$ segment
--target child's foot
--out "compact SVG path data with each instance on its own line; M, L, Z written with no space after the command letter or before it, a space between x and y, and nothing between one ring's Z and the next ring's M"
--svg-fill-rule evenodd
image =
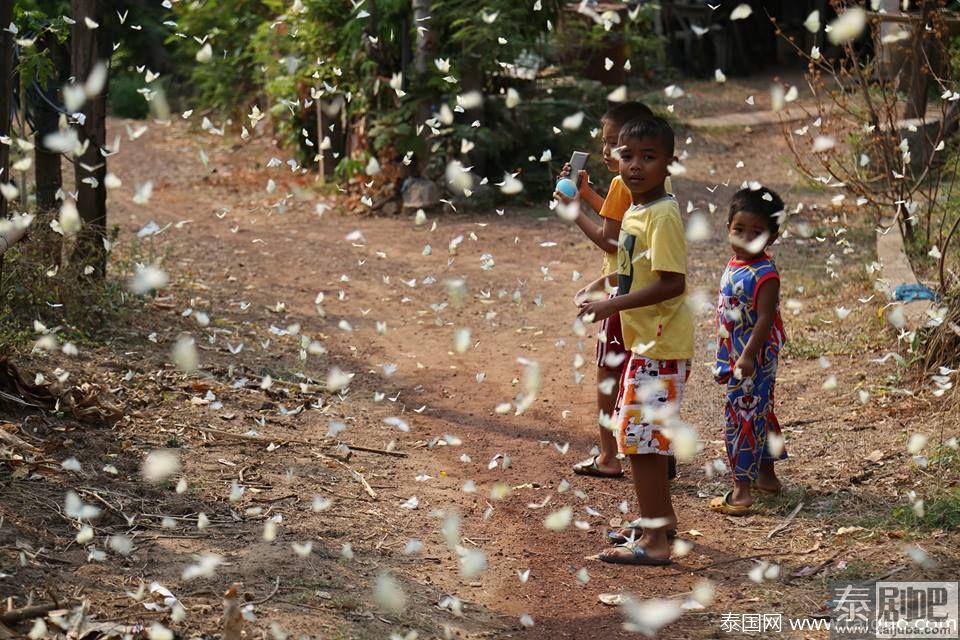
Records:
M751 483L747 481L736 481L733 491L726 496L726 502L731 505L742 507L750 507L754 501L751 492Z
M735 504L731 502L733 494L733 492L728 492L722 496L712 499L709 506L711 510L724 515L735 516L745 516L752 514L752 501L748 504Z
M628 544L640 539L643 535L643 529L635 528L620 528L608 531L607 538L610 543L615 545ZM675 524L667 525L666 537L671 540L677 538L677 529Z
M608 541L614 544L622 544L629 543L642 538L644 532L642 528L622 527L608 531L607 535ZM670 539L676 538L677 534L677 517L675 512L668 516L668 522L665 526L666 532L666 536Z
M757 478L755 484L755 488L758 492L766 494L778 494L782 489L782 484L775 474L774 466L772 462L761 462Z
M612 462L604 462L599 454L589 459L573 465L574 473L578 475L603 478L618 478L623 477L624 473L620 463L615 457Z
M711 510L725 515L736 516L742 516L750 514L753 500L750 488L750 482L747 480L736 480L734 490L712 500L709 505Z
M778 481L771 483L761 482L759 478L753 489L757 492L762 494L775 495L779 494L782 489L782 484Z
M670 548L665 536L659 536L661 542L655 542L645 535L643 539L603 550L598 556L601 561L614 564L643 565L663 566L671 563L670 554Z

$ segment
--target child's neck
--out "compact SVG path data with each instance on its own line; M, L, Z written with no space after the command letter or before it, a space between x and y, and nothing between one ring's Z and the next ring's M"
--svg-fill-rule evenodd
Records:
M662 182L657 187L647 192L639 193L631 193L632 197L632 201L634 205L643 206L662 198L666 196L667 193Z

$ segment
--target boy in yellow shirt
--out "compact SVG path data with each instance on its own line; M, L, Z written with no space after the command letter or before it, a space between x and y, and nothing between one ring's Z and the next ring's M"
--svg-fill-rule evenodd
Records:
M618 478L624 475L617 453L617 444L613 433L604 425L613 417L619 382L627 356L621 332L619 315L615 314L603 321L598 332L597 351L597 380L598 384L597 403L599 419L600 453L573 466L575 474L605 478ZM578 195L573 200L558 193L554 197L567 204L575 200L583 200L602 218L599 224L581 211L575 221L578 226L591 241L604 252L601 275L605 276L616 272L617 243L622 219L632 203L632 195L619 175L613 177L606 197L600 196L590 184L587 171L580 171ZM619 174L619 159L615 151L622 125L633 120L653 117L652 111L643 103L632 101L619 104L608 110L602 118L602 157L608 169L615 174ZM569 177L570 165L565 165L560 177ZM665 189L672 191L668 178Z
M617 296L583 305L579 314L586 320L600 321L619 313L625 345L631 351L619 390L615 428L619 451L630 458L633 482L644 523L642 537L603 551L599 557L602 561L619 564L662 565L671 563L667 531L677 522L669 491L668 464L673 452L667 426L678 418L683 387L688 377L693 349L693 319L686 302L686 251L684 229L677 200L663 188L670 163L674 161L674 132L667 122L659 118L645 118L628 123L620 131L620 177L631 193L633 205L623 218L618 243Z

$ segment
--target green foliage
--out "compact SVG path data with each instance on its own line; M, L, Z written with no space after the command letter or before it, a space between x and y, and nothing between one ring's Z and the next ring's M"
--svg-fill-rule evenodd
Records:
M168 42L173 48L179 62L179 73L187 78L197 106L225 110L237 109L254 101L261 90L264 76L259 71L251 41L251 35L275 16L261 0L195 0L175 4L173 11L179 27L178 34L170 37ZM206 42L210 43L214 53L213 60L206 64L200 64L195 61L196 54Z
M34 45L28 46L24 45L18 46L18 70L24 78L30 78L43 85L59 79L61 73L47 46L58 42L61 46L68 41L70 27L62 17L69 14L69 2L28 0L14 5L14 21L19 31L17 35L23 40L32 40Z
M656 34L655 24L657 9L650 5L643 5L622 19L620 30L607 31L605 25L576 15L567 16L551 44L551 57L560 61L573 72L579 72L586 68L587 63L597 52L607 49L612 45L622 43L626 58L630 60L632 76L652 80L655 74L666 67L665 45L666 37Z
M954 530L960 527L960 489L953 490L933 497L925 501L924 508L924 515L921 517L916 514L911 506L903 505L895 508L893 512L893 521L901 525L913 529L929 530L933 529Z
M363 172L366 162L370 159L359 158L355 159L349 158L342 158L335 168L335 175L344 180L349 180L355 176L359 175Z
M110 111L114 116L133 119L145 119L149 114L149 105L144 96L137 91L147 86L142 75L129 73L114 74L110 79L109 92L110 99L109 103Z
M946 46L946 59L948 63L948 68L956 73L960 73L960 36L956 36L949 41Z
M311 163L319 151L315 100L321 99L325 108L323 138L334 124L337 139L347 138L346 147L338 147L337 172L342 178L358 173L357 160L373 154L397 161L411 151L417 163L410 169L434 178L442 176L447 161L459 157L479 174L497 183L505 172L521 171L527 197L539 197L551 192L553 177L571 150L593 148L588 136L605 107L604 96L611 90L578 78L582 61L616 43L622 43L637 75L647 79L662 60L662 39L653 35L653 11L647 7L621 14L624 23L608 32L603 24L569 11L561 0L541 0L537 11L531 1L491 0L480 5L470 0L433 0L427 24L415 24L411 0L387 0L356 4L348 0L227 0L223 2L196 0L173 5L180 30L189 37L176 39L179 59L194 86L199 105L246 112L254 102L270 114L277 136L299 152L301 162ZM581 131L557 135L554 130L564 117L581 110L588 116ZM424 29L431 46L426 69L419 73L414 63L419 28ZM204 37L214 46L214 61L202 65L193 61ZM464 110L458 107L461 96L476 91L484 96L483 105ZM516 91L522 100L514 109L505 107L507 90ZM537 72L548 68L563 81L537 79ZM553 163L538 161L548 148L553 154ZM461 154L462 144L473 149Z

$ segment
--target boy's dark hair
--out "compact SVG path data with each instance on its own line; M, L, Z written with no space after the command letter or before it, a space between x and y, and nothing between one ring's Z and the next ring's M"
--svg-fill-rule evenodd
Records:
M675 133L667 120L655 116L632 120L621 127L619 138L620 144L629 139L651 138L661 143L669 156L673 156L675 148Z
M746 188L741 189L734 194L731 200L728 216L728 226L732 221L733 217L737 212L746 211L766 219L771 234L777 235L784 212L785 205L779 195L765 186L757 190Z
M608 122L620 128L630 121L643 118L649 118L655 116L649 107L642 103L637 101L629 101L615 104L608 109L601 119L602 122Z

